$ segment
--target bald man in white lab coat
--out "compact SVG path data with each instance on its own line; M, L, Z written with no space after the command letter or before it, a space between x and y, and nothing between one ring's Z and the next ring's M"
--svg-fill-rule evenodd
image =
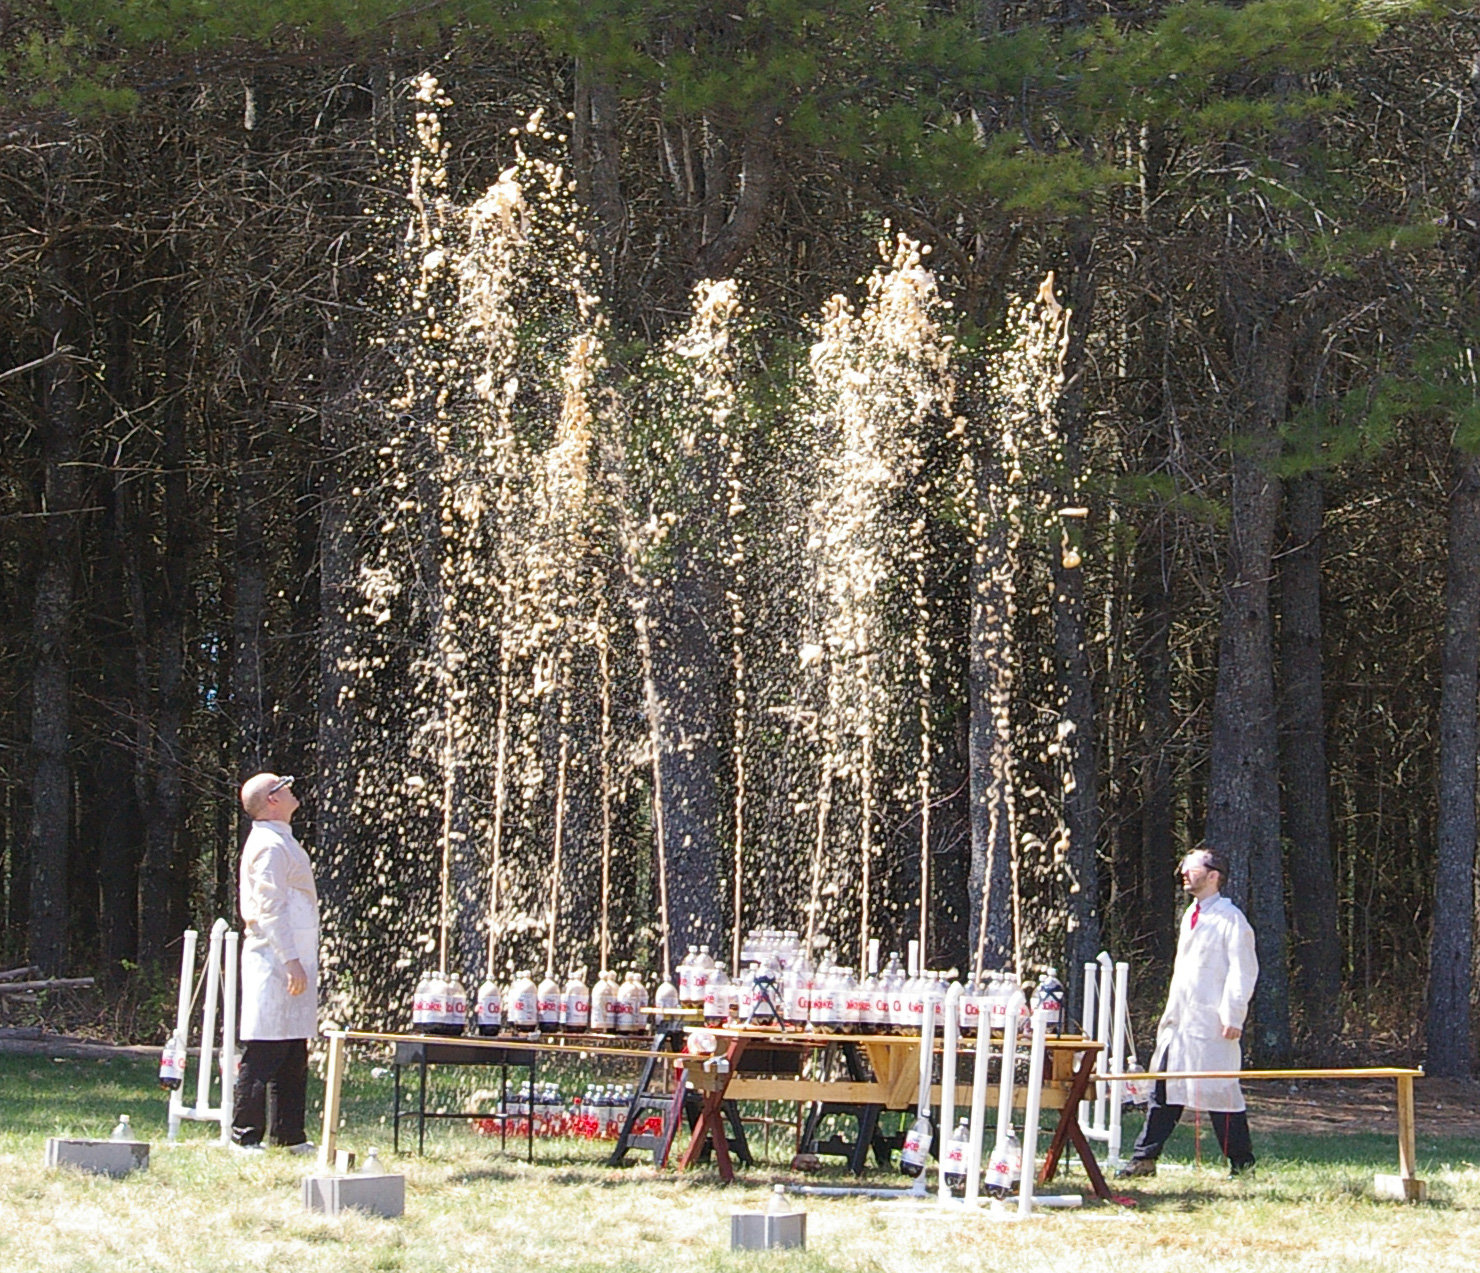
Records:
M305 1133L308 1038L317 1033L317 972L319 919L316 890L310 860L292 832L291 819L300 805L292 790L293 778L263 772L246 781L241 790L242 805L254 822L242 850L239 881L239 906L245 923L241 960L241 1019L242 1061L235 1091L232 1142L242 1150L261 1150L269 1129L273 1143L302 1155L314 1150ZM270 1129L266 1110L269 1093L274 1103Z
M1182 920L1167 1006L1160 1021L1151 1070L1169 1072L1238 1071L1241 1067L1241 1035L1258 974L1254 932L1242 912L1220 892L1228 869L1222 854L1202 846L1186 855L1181 865L1182 885L1192 900ZM1237 1079L1171 1080L1154 1083L1145 1123L1121 1178L1155 1176L1157 1159L1186 1107L1209 1112L1211 1124L1235 1177L1255 1166L1244 1099Z

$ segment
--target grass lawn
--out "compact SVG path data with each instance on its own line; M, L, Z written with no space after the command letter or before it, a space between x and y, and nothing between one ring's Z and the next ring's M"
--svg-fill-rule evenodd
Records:
M341 1145L361 1151L376 1144L383 1160L407 1173L407 1213L401 1220L312 1215L300 1205L305 1162L278 1151L248 1160L208 1143L210 1125L186 1125L179 1146L165 1144L165 1103L154 1083L154 1062L134 1057L62 1060L0 1054L0 1270L186 1273L195 1270L353 1271L378 1270L751 1270L905 1273L915 1269L1106 1270L1321 1270L1440 1273L1480 1268L1480 1140L1419 1136L1420 1173L1429 1183L1430 1203L1412 1208L1371 1199L1373 1172L1396 1170L1393 1138L1365 1133L1312 1137L1254 1132L1261 1167L1254 1182L1229 1182L1217 1162L1193 1168L1191 1129L1179 1129L1158 1179L1137 1183L1135 1209L1097 1205L1014 1223L983 1217L941 1219L862 1200L808 1198L808 1251L734 1254L727 1250L731 1207L763 1207L769 1182L787 1178L783 1165L756 1168L734 1187L721 1189L708 1169L681 1176L643 1166L613 1170L596 1165L597 1148L576 1142L538 1143L535 1166L507 1156L459 1122L433 1126L425 1158L390 1157L389 1082L362 1060L350 1064ZM45 1137L58 1134L106 1136L122 1111L153 1145L151 1170L120 1182L41 1167ZM1084 1188L1083 1176L1075 1172L1057 1187Z

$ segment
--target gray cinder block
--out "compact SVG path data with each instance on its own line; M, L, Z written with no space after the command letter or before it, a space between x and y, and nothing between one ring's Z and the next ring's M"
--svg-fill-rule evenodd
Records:
M806 1213L801 1211L786 1213L732 1211L731 1216L731 1250L760 1250L778 1248L806 1248Z
M346 1208L354 1208L388 1218L395 1218L404 1214L405 1176L400 1174L385 1173L371 1175L361 1174L337 1176L310 1176L303 1179L304 1202L306 1209L336 1216Z
M148 1142L52 1137L46 1140L44 1163L48 1167L67 1165L91 1173L120 1178L134 1171L148 1169L150 1146Z

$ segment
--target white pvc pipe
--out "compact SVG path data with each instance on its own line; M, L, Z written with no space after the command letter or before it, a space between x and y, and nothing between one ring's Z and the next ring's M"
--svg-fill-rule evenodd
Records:
M192 996L191 990L198 933L192 929L187 929L183 936L180 984L178 993L175 1038L182 1050L188 1042L189 1015ZM172 1090L169 1103L168 1130L168 1139L173 1142L177 1139L180 1125L183 1119L183 1099L184 1083L183 1074L180 1087Z
M984 1004L978 1018L975 1060L974 1064L965 1192L965 1205L975 1208L980 1197L981 1153L984 1133L985 1108L991 1047L990 1015Z
M224 984L224 1016L221 1059L221 1143L230 1144L234 1110L234 1094L237 1066L236 1048L238 1023L237 1017L239 978L239 934L234 930L225 933L224 946L225 977Z
M225 920L218 918L211 928L207 955L204 1012L195 1107L196 1117L203 1118L209 1115L218 1003L221 986L221 955L223 935L227 926Z
M1026 1002L1021 987L1013 986L1007 999L999 1083L999 1096L995 1145L1004 1149L1011 1131L1018 1029L1020 1021L1026 1010Z
M1128 980L1129 966L1127 962L1116 962L1115 967L1114 995L1115 1001L1110 1056L1110 1071L1113 1076L1125 1074L1127 1016L1128 1012ZM1123 1083L1112 1080L1110 1085L1107 1138L1107 1162L1111 1167L1121 1167Z
M1087 1040L1094 1037L1098 963L1087 960L1083 967L1083 1008L1081 1016L1081 1033ZM1079 1120L1081 1127L1087 1131L1093 1126L1092 1110L1092 1099L1088 1097L1079 1104Z
M907 953L907 967L908 975L913 978L920 975L920 944L918 939L913 939L908 942Z
M1102 951L1098 957L1099 984L1095 1036L1101 1047L1097 1055L1095 1069L1097 1076L1103 1076L1108 1073L1108 1056L1110 1037L1111 1010L1113 1005L1113 964L1108 954ZM1102 1077L1096 1081L1093 1126L1095 1131L1103 1135L1107 1130L1108 1100L1108 1087Z
M922 1013L920 1037L917 1106L917 1114L928 1118L932 1109L931 1092L933 1075L934 1013L935 999L933 983L928 983L921 989Z
M932 1107L931 1092L934 1063L935 986L934 982L928 982L921 988L922 1014L919 1053L919 1086L917 1102L917 1116L929 1120ZM924 1197L928 1192L928 1157L910 1191L913 1195ZM938 1132L935 1139L938 1152L940 1136Z
M950 1201L951 1191L946 1181L947 1161L950 1142L954 1134L956 1083L959 1041L959 1006L964 990L960 982L954 982L948 988L944 1002L943 1050L941 1088L938 1193L942 1202Z
M1034 1192L1036 1181L1036 1157L1039 1119L1041 1111L1041 1093L1046 1052L1047 1010L1039 1007L1033 1014L1029 1072L1022 1142L1022 1170L1019 1188L1018 1213L1020 1217L1031 1214L1034 1204Z

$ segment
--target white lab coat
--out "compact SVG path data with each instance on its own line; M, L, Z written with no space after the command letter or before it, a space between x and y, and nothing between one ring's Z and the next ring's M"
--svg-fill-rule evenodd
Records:
M1171 1072L1240 1070L1241 1042L1223 1038L1223 1026L1243 1028L1258 973L1254 933L1243 913L1226 897L1218 894L1202 903L1196 929L1190 927L1194 908L1189 906L1182 919L1168 1003L1159 1024L1151 1069ZM1246 1108L1238 1080L1167 1080L1166 1103L1217 1112L1238 1112Z
M317 896L310 861L285 821L255 821L243 847L239 878L239 905L245 923L241 957L241 1023L239 1036L243 1041L311 1038L317 1034L317 966L319 927ZM295 958L303 965L309 983L297 997L288 994L287 962Z

